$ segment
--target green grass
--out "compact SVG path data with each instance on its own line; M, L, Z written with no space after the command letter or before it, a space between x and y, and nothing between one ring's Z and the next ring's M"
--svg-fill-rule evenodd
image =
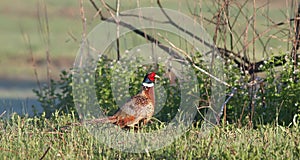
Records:
M70 115L66 116L55 116L52 120L41 118L22 118L16 115L8 121L0 120L0 154L3 159L37 159L41 157L45 154L45 159L134 159L225 159L299 159L300 153L299 136L300 138L300 128L294 126L289 128L275 125L262 126L256 129L238 128L232 125L221 127L215 127L209 134L204 134L198 127L193 127L185 134L170 145L162 149L147 153L135 153L135 154L118 151L101 144L94 138L87 131L84 127L71 127L68 132L57 131L58 126L63 126L68 122L75 122L74 118Z

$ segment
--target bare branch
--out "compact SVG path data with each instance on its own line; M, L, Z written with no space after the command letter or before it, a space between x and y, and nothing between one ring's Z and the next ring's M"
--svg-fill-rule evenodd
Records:
M117 44L117 59L119 62L120 58L120 38L119 40L120 34L120 26L119 22L120 22L119 18L120 6L120 0L117 0L116 5L117 11L116 9L116 14L117 22L116 20L117 26L117 34L116 32L117 36L116 42Z
M31 61L35 77L40 93L42 90L41 84L39 79L37 69L37 65L34 57L33 52L31 41L29 36L27 36L29 35L25 33L22 27L21 28L21 33L25 42L26 43L27 43L29 54L30 52Z
M227 86L227 87L231 87L232 86L227 83L223 81L211 74L206 71L198 66L194 63L192 58L183 50L177 47L165 37L164 37L159 33L157 33L158 36L162 38L174 49L181 53L186 57L187 57L189 61L192 65L195 68L201 72L212 78L217 81Z
M112 8L105 3L104 0L101 0L101 2L102 4L109 13L110 15L115 21L117 24L118 21L114 14L113 13Z

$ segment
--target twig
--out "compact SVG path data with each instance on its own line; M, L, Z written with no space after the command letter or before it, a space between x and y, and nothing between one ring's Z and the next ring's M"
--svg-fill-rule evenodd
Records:
M88 43L86 36L86 20L85 13L83 5L83 0L80 0L80 13L82 24L82 30L83 28L81 42L81 48L80 46L81 51L79 52L84 53L84 47L89 44ZM82 57L83 59L82 55L80 58L79 65L80 66L82 65L83 61Z
M241 52L240 50L239 53L243 53L243 57L246 57L248 60L249 58L247 55L247 49L246 45L247 47L248 34L250 22L251 20L253 18L250 18L250 20L247 20L247 23L244 31L242 35L243 37L243 47L244 45L243 49L244 48ZM245 68L244 62L243 64L243 68Z
M253 32L253 37L257 36L256 31L256 11L257 13L256 8L256 0L253 0L253 20L252 24ZM255 40L252 45L252 54L254 62L256 61L255 54L255 50L256 52L255 47L256 49L255 44Z
M255 85L251 86L251 94L249 95L251 100L251 104L250 105L251 109L251 113L250 117L251 121L252 121L254 114L255 108L255 104L257 89L256 85L254 86ZM252 24L253 32L253 37L256 36L257 36L255 30L256 32L255 28L256 18L256 0L253 0L253 20ZM255 54L255 42L257 41L253 41L252 46L252 52L253 60L256 61ZM255 72L251 73L251 81L254 81L255 79L255 73L253 73ZM255 71L255 65L254 65L252 66Z
M257 39L261 37L270 31L278 26L276 23L275 25L273 25L268 28L256 36L249 42L245 44L242 50L238 51L239 52L243 52L248 48L250 44L254 44L252 43L257 40Z
M197 69L201 72L207 75L217 81L229 87L230 87L232 86L227 83L223 81L211 74L206 71L195 64L192 59L186 52L181 49L177 47L165 37L164 37L159 33L157 33L158 36L162 38L174 49L181 53L186 57L187 57L189 61L192 65L193 67Z
M15 151L16 150L11 150L0 147L0 151L10 152L15 154L19 155L19 152Z
M107 5L104 1L105 0L101 0L102 5L104 6L106 10L110 13L110 15L114 20L117 24L118 21L117 19L111 10L113 9Z
M74 42L78 42L78 40L74 34L70 31L66 34L68 34Z
M218 49L221 54L222 57L232 59L234 62L238 67L242 67L248 70L250 74L253 72L258 73L264 71L258 67L256 67L262 65L264 61L260 61L255 63L251 63L247 58L247 57L242 56L239 54L251 44L251 42L245 44L243 49L238 52L234 53L236 52L230 50L218 47L215 49ZM131 30L138 35L144 38L153 43L157 44L159 48L168 52L170 51L168 47L164 46L159 40L148 34L143 31L136 28L130 24L120 21L120 25L127 28ZM282 24L278 23L273 25L268 29L264 31L259 34L257 32L256 37L254 37L252 41L258 39L262 36L267 33L272 29L277 27L278 26ZM184 30L186 33L192 36L197 40L203 42L203 44L209 47L215 47L213 46L207 42L203 41L200 37L198 37L192 33ZM242 10L246 5L247 1L241 5L240 4L235 2L236 1L230 1L235 4L239 7L239 10L237 14L242 14L246 17ZM284 56L277 56L276 55L274 65L278 66L277 60L281 60L283 59L285 64ZM102 16L104 15L100 14L98 14L100 15L102 20L106 20L111 23L116 23L115 20L108 19ZM101 9L92 1L94 0L90 0L90 1L98 13ZM171 24L178 28L179 29L181 30L184 29L177 25L168 17ZM177 53L172 50L171 49L172 56L176 57L180 59L180 56L177 56ZM233 23L232 22L232 26L233 28L238 21L236 17ZM237 47L235 43L232 47L237 48ZM237 41L241 41L239 39L238 37ZM231 32L235 33L233 30ZM110 8L107 5L108 9ZM113 15L112 12L111 10L111 14ZM163 8L161 8L162 10L163 12ZM164 14L167 16L165 12ZM142 17L140 18L144 18L146 17Z
M243 115L247 104L247 102L244 102L244 103L241 114L240 115L238 122L238 128L241 128L242 124L241 125Z
M117 0L116 3L116 10L115 10L104 2L104 0L101 0L101 2L102 4L109 13L110 15L114 20L117 25L116 31L117 37L116 41L117 49L117 60L120 60L120 42L119 38L120 34L119 32L120 28L120 22L119 18L120 6L120 0ZM116 12L116 15L113 14L113 12ZM93 5L95 5L94 3Z
M100 20L105 20L104 16L102 14L102 10L103 9L99 8L98 7L94 1L92 0L90 0L90 2L92 5L97 11L94 17L96 17L98 14L100 18Z
M44 159L46 155L49 151L51 147L49 146L44 153L40 159L40 160Z
M229 5L230 1L228 0L226 3L225 11L225 15L224 13L226 22L229 32L230 40L230 50L233 50L234 49L233 46L234 35L233 34L233 27L229 19L230 18L229 11Z
M119 40L120 34L120 26L119 22L120 22L119 18L120 6L120 0L117 0L116 9L117 7L116 14L116 19L117 19L116 23L117 25L117 29L116 27L117 33L116 32L117 36L116 43L117 45L117 59L119 62L120 58L120 38Z
M30 38L28 35L28 34L25 33L22 27L21 28L21 32L23 36L23 38L25 42L26 43L27 43L28 48L30 55L33 69L37 84L40 91L41 92L42 90L38 75L36 64L35 57L34 59L32 47L31 43Z
M82 33L82 37L85 41L86 37L86 21L84 9L83 4L83 0L80 0L80 12L82 24L83 31Z
M230 94L229 95L229 96L222 105L221 108L220 113L219 111L219 115L218 113L216 120L217 118L217 124L219 124L220 119L224 112L224 109L226 105L232 97L233 97L237 90L237 88L233 88Z
M157 46L168 53L174 54L172 56L176 58L180 58L181 57L176 55L178 54L172 50L170 53L170 48L165 46L157 39L141 30L138 29L133 26L132 25L125 22L120 21L120 25L127 28L131 30L138 35L144 38L153 43L157 44ZM168 18L171 24L172 23L176 27L181 30L192 36L205 45L211 48L213 48L215 47L211 44L196 36L192 33L185 30L179 26L174 23L167 15L168 14L164 13ZM248 63L248 60L241 57L237 54L236 54L232 51L227 50L222 48L217 48L220 52L222 57L223 56L231 58L230 54L234 55L234 56L238 57L246 63ZM100 17L101 15L101 19L105 19L108 22L112 23L116 23L116 21L114 20L108 19L104 17L102 16L104 15L99 14ZM90 0L90 1L96 10L99 11L99 7L92 1L94 0ZM239 65L239 61L237 60L233 60L235 61L237 65ZM162 7L162 11L164 11ZM146 17L141 17L144 18Z
M300 17L300 2L298 5L298 11L296 16L297 20L295 22L295 36L293 44L293 46L291 54L292 60L293 58L294 71L296 70L298 65L297 62L298 60L297 55L297 51L299 48L300 33L299 35L300 27L300 20L297 19ZM293 80L296 81L296 75L293 75Z
M201 117L202 119L203 117L204 122L205 122L207 123L203 123L202 126L205 125L210 124L208 125L215 126L216 124L211 121L207 119L207 116L204 116L200 111L200 109L208 109L212 111L215 119L215 115L218 113L210 106L199 106L198 108L197 106L197 111Z
M47 78L48 86L50 86L51 74L50 75L51 70L50 66L51 62L50 53L50 31L49 27L48 16L47 7L44 0L41 0L39 1L38 2L38 10L39 28L42 35L43 35L43 39L46 46L46 52L47 70ZM41 16L42 12L41 14L40 8L44 9L43 10L43 15ZM41 4L40 5L40 1L43 3Z
M215 45L205 40L200 37L199 37L192 32L187 30L184 28L175 23L165 11L160 2L160 0L157 0L157 4L158 4L162 12L168 20L168 23L172 24L175 27L181 31L182 31L187 34L194 38L200 42L204 45L210 48L212 49L210 50L214 50L215 49Z

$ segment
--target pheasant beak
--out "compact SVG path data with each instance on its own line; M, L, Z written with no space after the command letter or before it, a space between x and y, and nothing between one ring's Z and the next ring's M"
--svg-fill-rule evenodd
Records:
M153 77L160 79L161 77L157 75L156 75Z

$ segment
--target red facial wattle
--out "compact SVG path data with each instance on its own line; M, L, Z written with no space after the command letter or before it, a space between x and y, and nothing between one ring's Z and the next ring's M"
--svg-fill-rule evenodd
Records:
M155 77L156 73L154 72L150 72L152 73L148 74L148 79L153 82L155 81Z

